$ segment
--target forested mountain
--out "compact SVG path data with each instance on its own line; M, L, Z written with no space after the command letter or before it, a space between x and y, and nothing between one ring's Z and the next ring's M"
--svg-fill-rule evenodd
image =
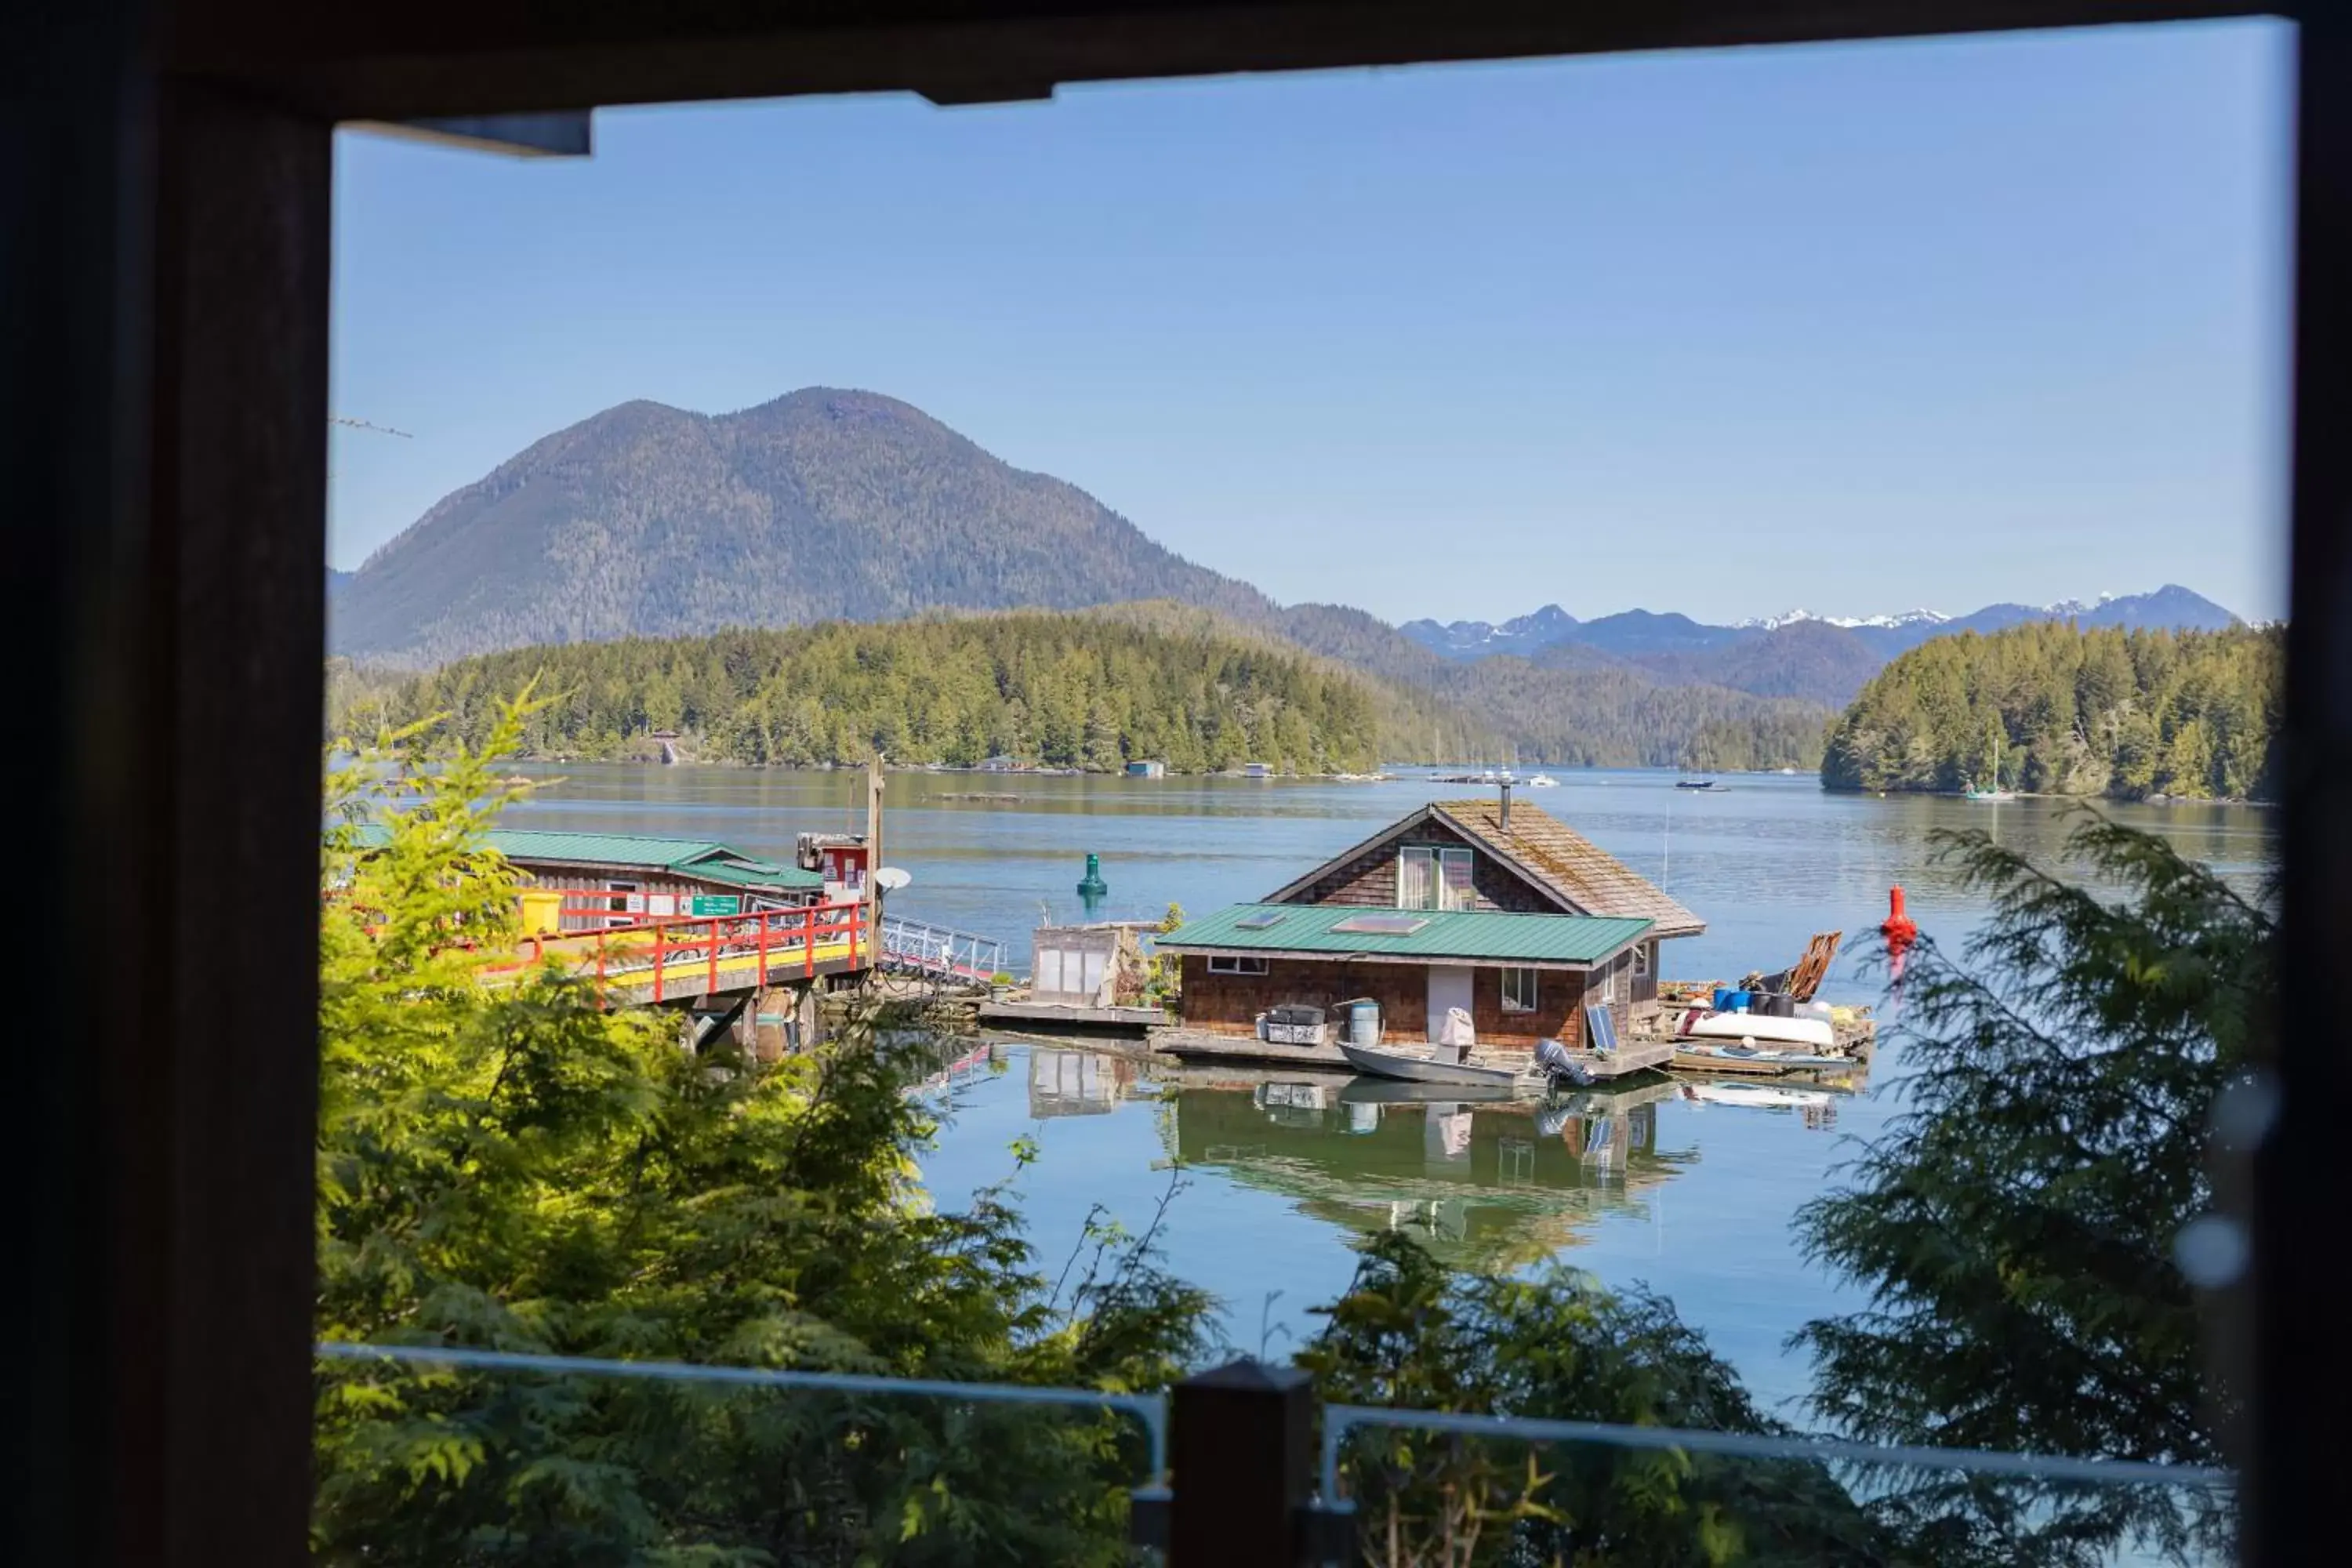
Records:
M1660 688L1636 670L1604 671L1597 681L1505 658L1445 668L1436 689L1375 678L1209 611L1161 601L1077 613L1020 612L722 633L709 637L556 645L467 658L426 674L369 673L339 660L330 679L331 723L339 733L361 733L446 710L467 739L486 730L494 702L534 681L551 700L527 735L533 756L612 758L646 754L654 731L679 731L689 754L705 761L797 765L858 762L877 747L903 762L969 766L997 753L1046 765L1110 770L1131 759L1160 758L1178 772L1214 771L1260 760L1291 772L1367 772L1379 763L1517 758L1526 765L1812 766L1827 712L1708 687Z
M2001 602L1957 617L1922 610L1858 620L1830 619L1801 612L1729 626L1708 625L1677 614L1636 609L1580 622L1555 604L1497 626L1477 621L1411 620L1399 630L1442 657L1467 659L1505 653L1538 658L1572 643L1628 658L1703 652L1800 627L1843 631L1883 662L1933 637L1969 631L1989 633L2032 621L2069 621L2088 627L2221 631L2241 624L2234 614L2179 584L2167 584L2150 593L2034 605Z
M533 756L602 758L638 754L652 731L678 731L703 760L790 765L861 761L877 748L901 762L970 766L995 754L1046 765L1112 770L1129 759L1161 758L1178 771L1222 770L1256 760L1298 773L1370 771L1384 757L1425 755L1435 702L1260 639L1176 625L1171 617L1020 613L721 633L708 637L570 644L481 655L385 685L348 678L335 682L337 729L362 733L440 711L454 714L454 732L471 741L488 731L496 702L533 682L551 700L529 723L525 742Z
M698 635L727 627L898 618L936 608L1069 607L1165 596L1256 618L1274 608L1255 589L1179 558L1082 490L1054 478L1014 468L910 405L869 393L811 387L738 413L707 416L646 401L622 405L538 442L481 480L449 496L367 561L335 597L331 644L345 655L415 663L509 647L623 637Z
M1436 688L1458 708L1486 719L1511 740L1522 763L1572 766L1679 766L1700 770L1810 768L1820 755L1829 709L1810 703L1766 699L1706 684L1667 685L1633 667L1554 670L1512 657L1496 657L1452 666Z
M1801 620L1696 650L1653 653L1635 657L1631 662L1662 680L1674 683L1705 683L1768 697L1791 698L1836 709L1849 702L1886 661L1852 629L1816 620ZM1545 650L1540 662L1591 658L1591 649L1572 644Z
M2119 797L2262 798L2270 795L2284 664L2284 636L2277 627L2179 633L2033 623L1985 637L1969 634L1938 638L1901 656L1870 681L1831 731L1821 769L1825 786L1848 789L1951 791L1993 779L2028 791Z

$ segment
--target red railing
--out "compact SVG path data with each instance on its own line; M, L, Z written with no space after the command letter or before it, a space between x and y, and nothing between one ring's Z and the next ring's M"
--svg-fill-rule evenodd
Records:
M718 991L723 975L730 988L766 987L773 980L814 977L824 967L862 968L868 941L865 904L849 902L717 916L646 916L626 910L627 893L591 890L564 892L559 905L560 923L598 921L593 928L564 930L523 938L512 962L485 967L485 975L516 972L552 958L584 973L593 965L600 1002L611 986L650 987L652 1002Z

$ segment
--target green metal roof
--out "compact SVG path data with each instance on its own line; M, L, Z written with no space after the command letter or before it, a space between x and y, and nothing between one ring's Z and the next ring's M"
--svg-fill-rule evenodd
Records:
M1157 941L1163 949L1297 952L1493 961L1496 963L1586 964L1604 959L1643 936L1654 923L1646 919L1587 917L1476 910L1434 911L1333 905L1241 904L1193 920ZM1391 921L1418 922L1411 931L1337 929L1351 921L1386 924Z
M821 874L792 865L763 861L718 842L651 836L499 828L487 834L487 845L512 860L532 860L665 870L706 880L748 887L819 888L824 884ZM383 842L388 835L381 824L366 824L359 831L362 844Z

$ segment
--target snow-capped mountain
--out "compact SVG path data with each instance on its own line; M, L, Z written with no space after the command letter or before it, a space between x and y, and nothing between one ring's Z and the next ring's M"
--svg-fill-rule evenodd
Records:
M1747 619L1736 624L1738 629L1769 631L1801 622L1816 622L1842 628L1893 628L1941 626L1953 618L1930 609L1918 608L1896 614L1860 617L1821 616L1801 607L1775 616Z

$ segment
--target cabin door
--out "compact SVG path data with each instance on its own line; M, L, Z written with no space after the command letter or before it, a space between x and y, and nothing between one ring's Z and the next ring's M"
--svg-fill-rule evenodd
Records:
M1427 1004L1426 1037L1431 1044L1439 1041L1448 1011L1457 1007L1475 1016L1473 1005L1473 984L1475 972L1471 967L1456 965L1430 965L1427 969Z

